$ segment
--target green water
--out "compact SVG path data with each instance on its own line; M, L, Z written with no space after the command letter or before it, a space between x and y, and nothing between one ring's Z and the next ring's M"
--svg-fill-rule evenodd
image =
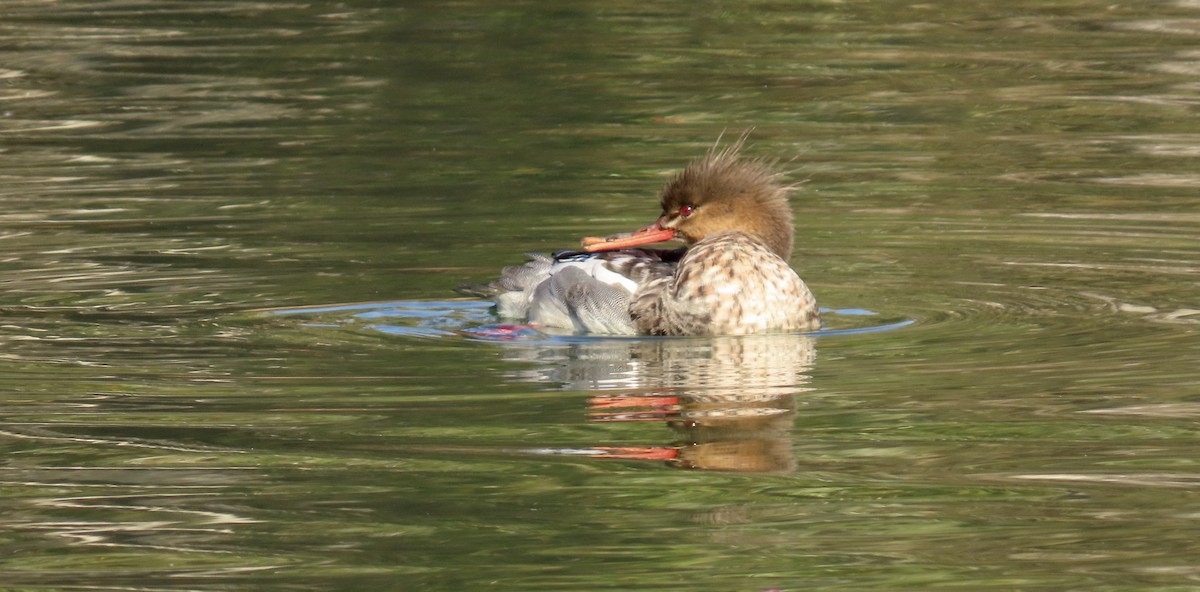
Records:
M1200 370L1200 3L1178 2L465 2L27 1L0 4L0 588L7 590L1192 590L1200 588ZM471 330L495 321L484 305L454 296L459 283L484 281L528 251L548 251L652 221L664 178L718 140L754 127L748 153L778 160L796 183L797 268L829 312L818 336L656 340L480 337Z

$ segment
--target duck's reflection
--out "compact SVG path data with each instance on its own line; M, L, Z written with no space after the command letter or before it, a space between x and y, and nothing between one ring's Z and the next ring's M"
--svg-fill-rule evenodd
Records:
M808 390L809 372L815 357L814 339L803 335L777 334L729 337L648 339L579 339L546 342L507 349L512 359L536 363L533 369L517 372L516 379L557 384L563 389L594 391L588 402L590 420L600 422L665 422L678 436L673 443L651 447L595 447L586 452L595 456L663 460L681 468L732 471L790 471L797 464L791 450L791 434L795 411L795 395Z

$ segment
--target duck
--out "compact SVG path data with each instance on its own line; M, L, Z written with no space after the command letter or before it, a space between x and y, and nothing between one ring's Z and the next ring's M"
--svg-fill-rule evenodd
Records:
M547 254L528 254L526 263L504 268L499 279L464 291L494 299L498 316L521 321L536 328L576 334L682 336L738 335L773 332L808 332L820 328L819 310L813 293L789 264L793 252L794 226L789 197L795 186L786 182L773 161L741 156L745 136L725 148L715 146L671 177L659 193L660 214L653 223L632 232L582 239L582 249ZM683 248L655 249L644 246L675 240L683 243Z

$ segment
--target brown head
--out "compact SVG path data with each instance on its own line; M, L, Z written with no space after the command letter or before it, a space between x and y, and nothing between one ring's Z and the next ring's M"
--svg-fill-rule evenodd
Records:
M662 215L655 224L660 228L673 230L678 238L690 244L716 233L738 231L759 236L768 247L786 261L791 257L793 245L793 216L787 197L792 186L781 183L782 175L774 170L768 162L756 159L743 159L738 155L743 142L739 141L726 149L711 151L706 155L693 161L664 186L661 197Z
M715 233L735 231L756 235L774 252L786 261L790 259L793 246L793 220L788 198L791 185L782 184L782 176L763 160L741 158L739 154L744 138L719 151L714 147L708 154L693 161L666 184L661 194L662 214L655 223L635 232L606 238L584 238L584 244L588 251L612 250L674 239L682 240L689 245Z

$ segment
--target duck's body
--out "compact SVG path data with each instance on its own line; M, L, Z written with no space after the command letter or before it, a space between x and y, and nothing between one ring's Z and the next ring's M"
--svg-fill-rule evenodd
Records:
M500 277L483 291L497 301L499 316L523 319L531 324L596 334L629 335L730 335L779 331L809 331L819 327L818 309L812 293L787 262L792 250L793 230L787 195L789 189L763 161L739 159L740 142L723 151L714 151L692 163L668 183L662 194L663 213L655 223L636 232L606 239L585 239L586 252L561 253L552 258L533 254L525 265L506 268ZM629 248L676 238L691 246L673 251Z
M794 270L753 235L734 231L710 235L690 247L670 276L656 278L640 285L629 306L629 311L639 333L659 335L731 335L779 331L809 331L819 326L818 310L814 296Z

